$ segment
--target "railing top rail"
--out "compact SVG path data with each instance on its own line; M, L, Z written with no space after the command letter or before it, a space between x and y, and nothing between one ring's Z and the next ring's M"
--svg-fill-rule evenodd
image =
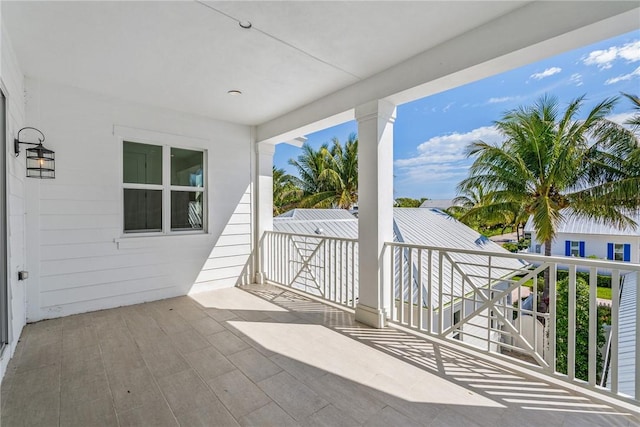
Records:
M595 260L586 258L555 256L548 256L536 254L524 253L506 253L455 248L450 248L398 242L385 242L385 246L419 249L437 251L475 255L498 257L522 260L530 262L538 262L543 263L547 262L585 267L589 267L605 269L614 269L632 272L630 271L640 272L640 264L636 264L625 262L605 260Z
M264 233L265 235L269 234L276 235L292 236L299 237L319 239L341 241L350 242L354 243L358 243L358 239L348 238L344 238L331 236L311 234L303 234L286 232L274 231L265 231Z

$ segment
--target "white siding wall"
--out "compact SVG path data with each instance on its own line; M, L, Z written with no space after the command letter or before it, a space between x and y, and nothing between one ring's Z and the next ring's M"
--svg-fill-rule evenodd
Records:
M28 269L25 253L25 166L24 156L16 158L13 153L13 139L19 129L25 125L24 96L24 85L22 73L3 25L0 37L0 80L5 92L7 109L7 163L6 168L9 230L8 231L8 262L9 284L8 294L9 302L9 345L5 352L0 356L0 380L4 374L8 361L13 353L26 319L26 301L25 288L28 282L21 282L17 281L18 271ZM1 172L6 173L4 164Z
M607 243L631 244L631 263L640 263L640 236L625 236L619 235L613 236L559 233L553 242L551 250L551 255L558 256L565 256L565 240L576 241L585 241L585 257L594 255L602 259L607 259ZM532 234L532 242L535 241L535 234ZM541 253L544 253L544 246L541 246ZM535 249L535 242L532 246L531 251Z
M28 123L44 131L49 148L56 151L56 180L27 180L28 225L34 232L28 235L30 263L37 259L28 297L28 317L30 321L158 299L224 286L233 286L240 280L251 250L251 133L249 127L144 106L38 80L26 79ZM167 143L208 150L208 234L159 237L134 237L122 235L121 190L122 175L121 156L121 138L131 137L132 133L151 142Z

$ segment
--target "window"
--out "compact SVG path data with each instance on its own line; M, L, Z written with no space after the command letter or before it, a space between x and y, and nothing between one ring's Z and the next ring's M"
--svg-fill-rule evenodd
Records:
M570 241L566 240L565 243L565 256L580 257L585 257L585 241Z
M203 230L205 186L204 173L204 152L200 151L127 141L123 142L123 207L124 213L123 229L124 233L156 233L195 230Z
M536 244L535 247L535 253L540 254L541 252L542 245L538 244Z
M574 241L573 242L572 240L571 245L570 255L575 257L579 257L580 255L580 242Z
M630 260L631 244L608 243L608 254L607 258L610 260L629 262Z

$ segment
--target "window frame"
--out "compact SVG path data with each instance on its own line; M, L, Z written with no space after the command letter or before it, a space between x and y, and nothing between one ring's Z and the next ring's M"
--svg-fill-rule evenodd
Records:
M612 260L615 261L621 262L625 262L625 244L623 243L615 243L614 241L613 246L613 253ZM616 259L616 255L620 254L620 259ZM617 251L618 247L621 250Z
M122 238L151 237L186 235L195 235L208 234L208 150L204 147L195 145L191 139L174 135L159 134L163 138L149 138L125 134L118 137L119 156L119 172L118 177L120 189L119 203L120 207L120 234ZM162 190L162 215L161 222L163 228L159 231L125 232L124 195L124 189ZM162 148L162 184L148 184L124 183L124 142L126 142L158 146ZM172 191L202 192L202 229L179 229L175 231L171 229L171 199ZM180 186L171 184L171 148L201 152L203 161L203 174L202 187Z

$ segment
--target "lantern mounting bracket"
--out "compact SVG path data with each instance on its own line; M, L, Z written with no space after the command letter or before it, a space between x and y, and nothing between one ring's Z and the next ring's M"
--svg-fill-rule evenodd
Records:
M42 146L43 141L44 142L45 138L44 134L39 130L33 127L23 127L18 131L16 139L14 141L14 146L15 156L18 157L20 153L20 149L19 145L22 144L38 146L38 145ZM20 133L25 130L33 130L37 132L42 138L38 137L38 143L27 142L25 141L20 141Z

